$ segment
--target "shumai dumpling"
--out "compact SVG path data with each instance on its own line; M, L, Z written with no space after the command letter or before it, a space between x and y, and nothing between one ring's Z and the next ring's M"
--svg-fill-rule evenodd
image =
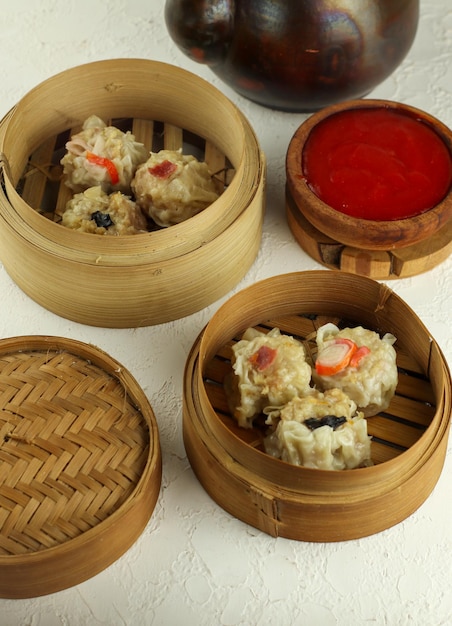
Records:
M152 153L146 163L139 166L131 185L137 203L145 213L149 215L159 226L166 227L180 223L199 213L218 198L218 193L210 172L206 163L199 161L192 155L184 155L181 150L162 150L156 153Z
M311 367L306 361L306 356L303 344L293 337L281 333L279 329L275 328L266 334L250 328L244 333L243 338L234 345L232 365L234 374L228 382L228 395L232 411L239 425L246 428L251 427L255 417L269 407L280 407L296 396L308 391L311 378Z
M279 410L271 411L267 423L272 424L271 432L264 439L265 450L270 455L295 465L325 470L342 470L371 465L371 440L367 432L367 423L362 413L358 411L355 403L340 389L331 389L323 392L313 389L303 397L296 397Z
M130 194L130 184L138 165L144 162L147 158L149 153L143 144L136 141L134 136L130 131L124 132L113 126L107 126L105 122L93 114L84 122L82 130L73 136L66 144L66 153L61 160L66 185L75 192L81 192L90 187L100 185L105 192L120 191L126 194Z
M75 195L67 204L62 217L62 226L83 232L105 235L133 235L147 232L147 220L141 211L131 199L120 192L115 192L109 195L99 187L92 187L81 193Z
M312 379L319 390L334 388L340 388L355 402L359 410L369 417L387 409L394 394L398 381L398 373L396 361L396 352L393 345L397 339L389 332L381 338L378 333L361 327L345 328L341 330L333 324L329 323L318 329L316 339L318 350Z

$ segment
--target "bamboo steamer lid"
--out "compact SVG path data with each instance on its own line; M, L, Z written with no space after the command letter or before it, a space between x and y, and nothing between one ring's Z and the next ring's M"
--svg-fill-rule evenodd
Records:
M203 308L228 292L243 276L252 264L259 249L264 208L265 160L251 125L230 100L204 80L186 71L164 63L140 59L117 59L92 63L67 70L43 82L28 93L0 123L0 156L4 185L0 192L0 252L3 264L15 282L35 301L61 316L94 326L131 327L156 324L180 318ZM150 149L182 149L186 153L195 153L208 163L221 193L216 201L199 214L180 224L140 235L108 237L71 231L57 223L68 196L68 190L58 177L58 165L64 140L93 113L111 123L127 120L136 138Z
M0 340L0 537L0 598L23 598L41 596L73 586L97 574L121 556L137 539L150 519L159 494L161 481L161 455L156 419L145 395L129 372L111 357L97 348L74 340L45 336L28 336Z
M427 498L438 480L445 459L452 406L450 373L440 348L414 312L389 288L371 279L343 272L320 270L277 276L260 282L236 294L220 308L197 339L187 360L184 379L183 431L187 455L200 482L213 499L228 512L245 522L271 535L298 540L321 542L354 539L377 533L402 521L416 510ZM251 325L262 330L278 327L282 332L303 340L309 351L316 329L328 321L341 325L360 325L383 334L389 332L397 337L396 347L399 378L396 393L388 410L367 420L372 442L373 466L351 470L327 471L295 466L272 457L263 451L264 430L239 428L230 413L224 387L224 379L231 371L231 347Z

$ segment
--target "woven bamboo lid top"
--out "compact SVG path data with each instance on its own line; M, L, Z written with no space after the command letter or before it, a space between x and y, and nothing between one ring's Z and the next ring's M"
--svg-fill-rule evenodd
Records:
M153 414L135 380L112 359L94 347L70 340L48 337L28 337L0 341L0 567L17 558L66 544L101 526L102 522L128 508L150 479L159 484L150 489L145 513L139 511L139 517L146 522L150 515L160 486L160 452ZM124 529L124 544L119 546L118 553L125 550L133 540ZM42 588L38 593L50 591Z

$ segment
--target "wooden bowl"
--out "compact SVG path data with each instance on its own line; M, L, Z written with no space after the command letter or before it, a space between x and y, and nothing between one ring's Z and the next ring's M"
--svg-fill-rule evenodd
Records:
M150 519L160 491L161 475L161 454L156 420L147 398L132 376L122 365L94 346L63 338L44 336L27 336L0 340L1 433L0 468L0 598L23 598L41 596L73 586L97 574L121 556L137 539Z
M183 430L187 455L199 480L211 497L228 512L245 522L271 535L306 541L339 541L358 538L379 532L400 522L412 513L424 502L438 480L446 453L452 405L450 372L439 347L413 311L389 288L370 279L343 272L319 270L277 276L258 283L236 294L217 311L195 343L187 361L184 382ZM304 341L307 348L316 329L329 320L341 325L362 325L380 333L391 332L397 337L396 347L399 379L395 396L386 412L368 419L368 429L373 438L372 449L373 466L353 470L335 471L315 470L286 463L264 453L262 443L264 433L259 426L249 429L239 428L230 413L224 387L224 379L231 371L231 347L251 325L265 331L273 327Z
M253 130L239 110L220 92L201 78L168 64L140 59L118 59L92 63L67 70L43 82L27 94L0 124L0 147L4 184L0 192L0 255L6 269L18 285L39 304L64 317L94 326L129 327L157 324L185 316L203 308L229 291L249 269L259 249L264 208L265 162ZM181 149L207 162L216 179L221 194L216 201L199 214L180 224L140 235L108 237L72 231L59 224L61 211L68 198L68 189L61 181L61 172L58 167L68 135L94 113L108 122L125 124L150 149ZM74 99L74 84L78 94Z
M334 241L359 250L382 251L389 251L423 244L448 228L449 238L452 212L452 194L451 190L431 209L415 215L401 219L365 219L348 215L324 202L312 189L305 172L304 157L306 144L315 129L332 116L357 109L387 109L406 115L433 130L444 143L448 151L452 154L452 132L448 127L427 113L407 105L389 101L364 99L351 101L327 107L311 116L297 129L288 147L286 162L287 186L289 222L297 239L303 243L303 221L307 221L309 226ZM298 215L302 218L296 224Z

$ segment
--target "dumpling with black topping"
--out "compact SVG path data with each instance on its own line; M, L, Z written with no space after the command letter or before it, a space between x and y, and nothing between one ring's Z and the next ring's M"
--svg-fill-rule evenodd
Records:
M367 422L362 412L358 411L355 402L339 389L330 389L324 392L313 389L302 397L296 397L280 409L269 411L267 422L273 426L264 441L265 449L268 454L294 465L324 470L344 470L371 465L371 439L367 432Z
M113 236L124 235L134 235L147 232L147 221L141 210L131 198L119 192L115 192L109 195L103 191L101 187L92 187L81 193L76 194L67 204L62 217L62 225L68 228L82 232Z

